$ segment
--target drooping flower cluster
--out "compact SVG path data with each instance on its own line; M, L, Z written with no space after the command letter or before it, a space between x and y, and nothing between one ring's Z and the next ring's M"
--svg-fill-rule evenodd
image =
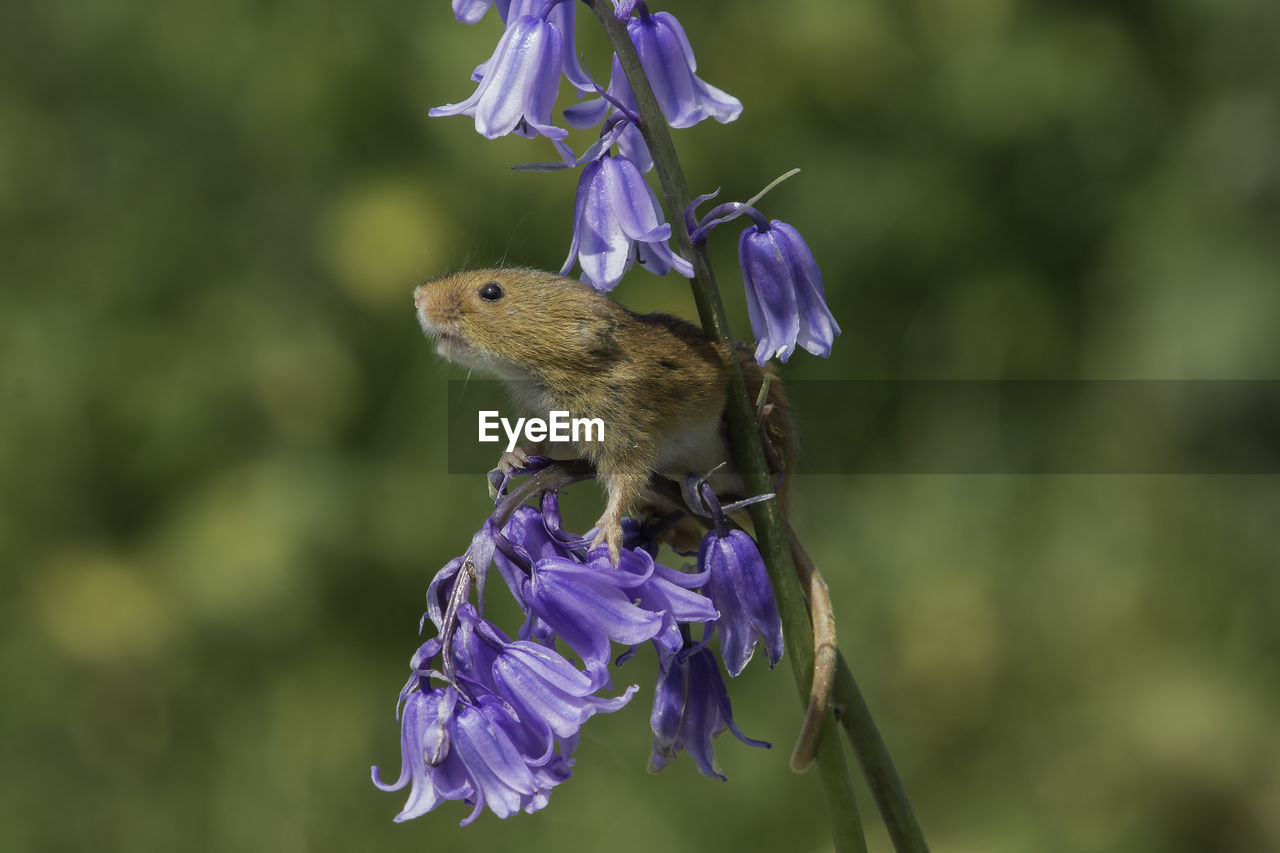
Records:
M636 684L610 698L613 643L631 649L650 641L657 651L660 672L652 719L654 742L651 764L656 770L687 749L701 772L723 778L715 762L710 738L727 728L748 745L768 746L743 735L735 725L720 668L704 643L692 643L690 626L700 625L705 639L720 630L722 654L731 675L737 675L750 657L758 636L764 639L772 665L781 653L781 625L755 544L742 531L729 531L713 495L704 488L716 522L702 546L698 572L677 571L654 561L659 545L637 521L628 519L626 543L615 567L604 547L588 551L589 538L568 533L561 527L557 491L543 492L539 506L500 507L478 532L466 554L446 564L429 586L426 617L438 631L412 656L410 677L399 696L402 768L395 782L383 782L375 766L372 781L387 792L410 786L409 798L396 820L416 818L448 800L461 800L473 806L467 824L487 807L500 818L545 807L552 789L569 778L579 730L593 714L617 711L636 693ZM473 590L482 596L489 565L494 565L526 617L514 640L485 618L469 600ZM558 644L573 652L580 665L558 652Z
M636 262L661 276L672 270L686 277L694 277L693 265L671 249L672 229L644 175L655 166L641 132L636 100L619 58L614 54L608 86L601 89L585 74L574 52L574 3L563 0L496 0L505 30L492 57L474 71L478 86L470 99L431 110L431 115L470 115L480 133L489 138L513 133L550 138L560 154L560 162L542 168L582 168L574 209L570 247L561 275L579 265L583 281L602 291L611 291ZM742 234L739 253L758 362L789 358L798 346L825 358L839 329L826 306L821 276L808 246L792 226L755 215L756 227ZM616 16L625 22L644 72L669 127L685 129L709 118L725 124L741 114L742 102L698 77L695 54L682 25L668 12L651 13L645 2L614 2ZM553 123L552 112L562 75L580 95L599 95L564 109L565 122L576 129L602 125L600 139L578 158L566 144L567 131ZM453 0L454 13L461 22L475 23L484 16L495 0ZM747 204L739 213L754 212ZM700 240L711 230L701 229Z
M752 537L732 527L711 488L696 478L686 485L687 513L707 519L696 571L679 571L660 564L653 531L630 519L616 565L605 548L589 550L590 539L562 529L556 489L543 490L536 507L500 502L463 555L446 564L429 584L424 621L436 629L411 659L411 675L396 704L401 730L402 769L396 780L384 783L375 766L372 781L385 791L410 790L398 820L410 820L454 799L471 805L468 824L486 808L501 817L543 808L553 788L570 778L580 728L595 714L615 712L633 697L636 684L612 695L612 672L645 642L657 649L658 670L653 708L651 768L658 770L686 750L701 773L721 778L711 739L727 730L749 746L769 745L746 737L735 725L722 669L736 677L760 645L773 666L782 654L782 626L764 565ZM550 139L560 158L546 169L581 168L565 275L579 265L582 279L600 291L612 290L637 261L650 272L694 277L693 264L670 247L674 227L643 174L654 168L633 90L616 55L607 87L599 86L585 73L574 48L576 3L565 0L453 0L453 12L462 23L477 24L495 4L504 29L491 56L475 68L471 97L431 110L431 116L467 115L487 139L512 134ZM694 205L674 221L697 245L715 225L746 213L756 221L739 242L758 360L789 357L797 346L825 356L838 329L826 308L821 278L809 249L792 226L765 219L748 205L723 205L698 222ZM681 24L667 12L651 13L644 2L614 0L666 122L677 129L712 118L724 124L738 118L741 102L698 77L694 53ZM514 639L484 617L485 579L493 565L524 615ZM578 157L567 143L568 133L552 116L563 76L584 100L564 110L565 124L578 129L601 125L599 137ZM717 638L722 666L711 647Z

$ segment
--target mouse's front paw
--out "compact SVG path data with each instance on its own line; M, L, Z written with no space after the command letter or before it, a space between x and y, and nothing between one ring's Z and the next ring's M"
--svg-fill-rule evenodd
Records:
M603 544L607 544L610 558L610 564L616 569L620 563L620 553L623 536L621 521L621 516L607 512L595 523L598 531L589 548L593 550Z
M504 452L500 457L494 470L490 472L488 480L490 498L496 501L509 479L527 466L530 460L530 455L522 448L518 447L513 450Z

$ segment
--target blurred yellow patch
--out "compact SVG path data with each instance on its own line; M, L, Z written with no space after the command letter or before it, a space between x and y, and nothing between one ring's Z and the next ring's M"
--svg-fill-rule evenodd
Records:
M411 290L430 270L452 240L449 226L430 197L405 177L361 184L339 197L327 213L323 236L322 256L333 273L338 286L352 299L370 308L409 308Z
M333 339L322 334L297 332L289 335L281 335L261 341L255 352L253 381L256 394L272 423L283 434L304 441L328 439L345 424L359 403L360 389L357 370L348 352L339 347Z
M148 579L134 567L113 555L91 553L57 558L38 575L35 599L39 623L55 646L71 658L91 665L135 660L148 657L167 646L172 632L172 620L163 597Z
M899 600L894 608L894 632L900 652L901 676L915 691L952 706L982 702L995 665L996 619L990 603L981 590L962 578L936 578L910 595Z
M324 507L329 491L322 479L307 468L267 462L226 471L211 479L179 506L156 540L151 558L162 567L184 609L200 619L216 622L246 624L258 617L262 630L276 630L286 616L296 617L308 599L298 593L286 607L282 604L288 595L305 591L298 583L306 568L304 553L307 543L332 523ZM271 613L269 620L259 620L264 613Z

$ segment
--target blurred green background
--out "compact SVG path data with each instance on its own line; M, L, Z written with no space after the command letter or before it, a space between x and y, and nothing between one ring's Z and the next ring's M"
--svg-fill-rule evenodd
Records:
M568 246L574 175L510 173L509 165L553 156L545 140L481 140L465 118L427 120L428 107L464 99L498 35L496 16L471 29L453 22L448 3L55 1L0 10L0 183L4 284L0 291L0 681L0 842L6 850L826 850L818 781L785 769L799 714L790 674L754 664L732 687L738 722L773 751L718 741L727 784L699 777L686 756L657 777L645 774L653 662L643 654L619 678L643 684L629 709L586 726L575 773L540 814L458 828L458 803L403 826L390 821L405 799L369 784L368 765L400 766L395 704L431 573L462 550L487 509L481 481L445 474L445 380L464 375L434 357L410 310L413 284L466 264L559 267ZM787 379L1274 379L1280 359L1280 6L1267 0L738 2L676 4L707 79L745 102L741 120L678 133L692 187L741 200L793 165L805 170L766 199L764 211L799 226L819 259L843 333L829 362L798 355L783 371ZM1255 851L1280 848L1280 574L1277 569L1280 484L1274 476L883 476L800 477L795 520L831 583L845 652L860 676L935 851ZM636 309L694 313L684 282L633 272L614 295ZM736 330L748 334L731 234L712 241ZM607 74L603 41L582 15L580 47L598 78ZM865 789L861 801L874 850L889 849ZM800 419L854 418L836 398ZM1165 424L1144 420L1117 427L1157 442ZM907 456L939 448L904 437Z

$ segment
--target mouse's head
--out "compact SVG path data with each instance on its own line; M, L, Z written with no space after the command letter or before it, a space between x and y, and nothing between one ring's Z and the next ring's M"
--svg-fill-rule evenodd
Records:
M421 285L415 290L415 307L424 332L438 340L437 351L450 361L507 378L526 378L549 367L568 370L587 368L616 349L614 330L623 310L606 296L577 281L537 270L515 268L462 271Z

